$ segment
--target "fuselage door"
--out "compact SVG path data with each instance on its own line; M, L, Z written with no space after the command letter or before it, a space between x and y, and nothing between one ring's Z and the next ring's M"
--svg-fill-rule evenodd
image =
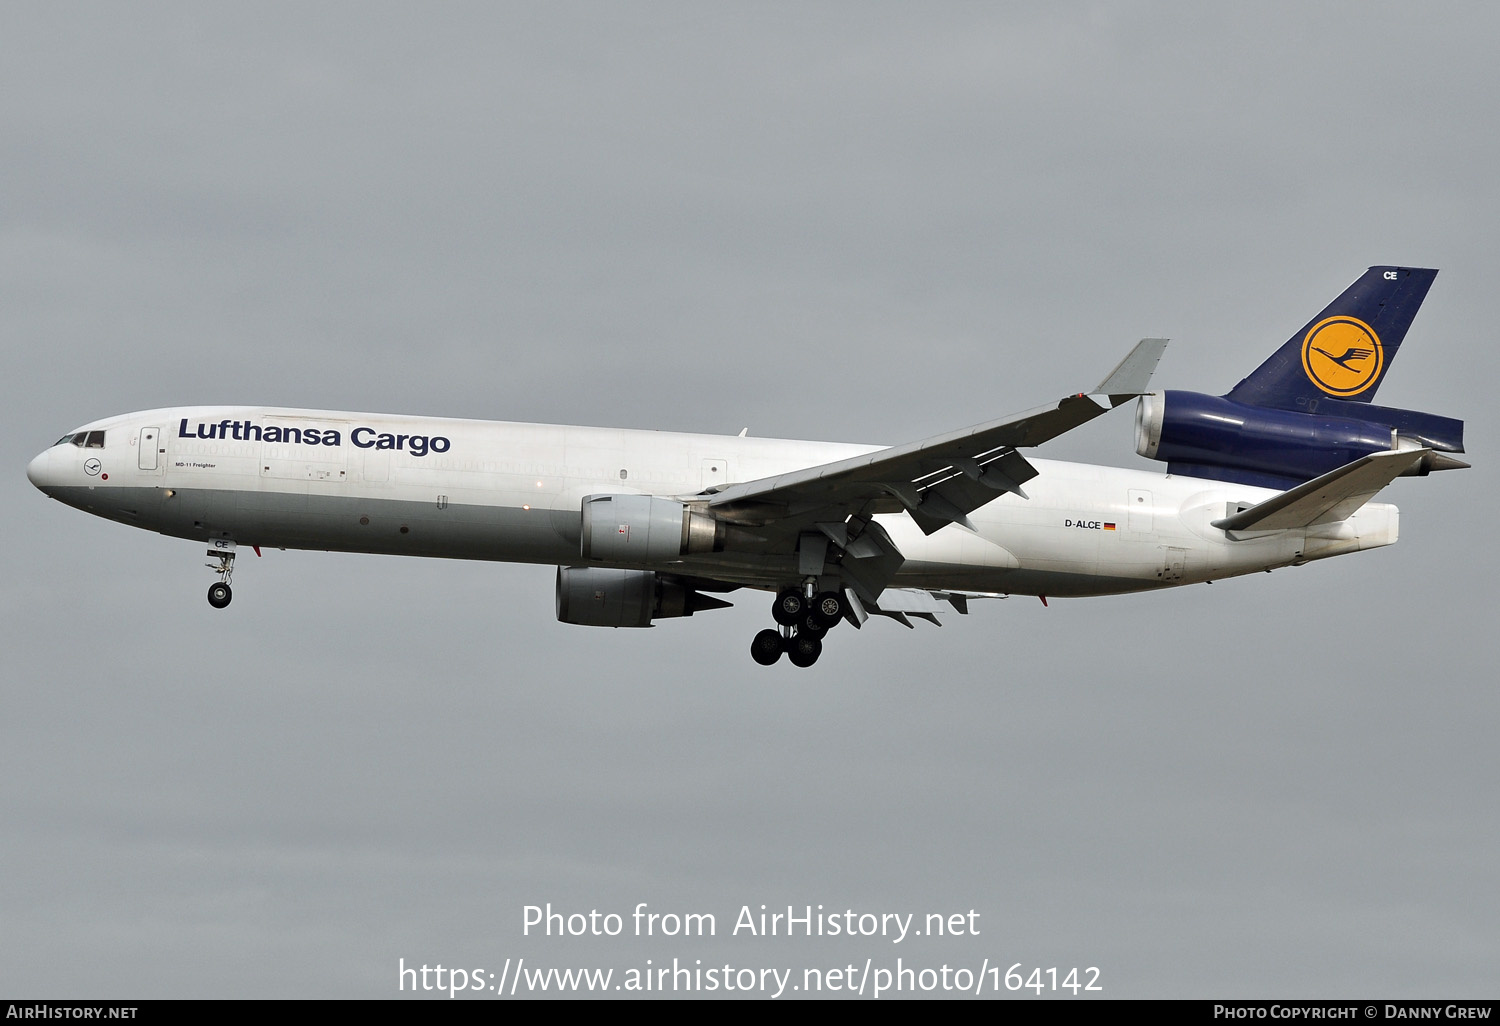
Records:
M158 469L159 463L159 450L161 435L161 430L157 427L145 427L140 430L138 441L138 466L141 471L154 471Z
M1177 582L1183 579L1187 557L1187 549L1178 547L1164 547L1162 567L1158 574L1160 579L1167 582Z
M263 427L260 454L260 477L296 481L311 481L331 485L345 484L349 475L347 452L344 442L350 437L348 423L290 416L267 417Z

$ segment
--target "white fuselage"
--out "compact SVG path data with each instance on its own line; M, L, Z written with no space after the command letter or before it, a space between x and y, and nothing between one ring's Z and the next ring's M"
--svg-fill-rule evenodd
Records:
M580 508L585 495L630 493L688 498L725 484L759 479L878 450L879 446L649 431L247 407L193 407L150 411L94 422L73 434L103 431L103 439L55 444L33 460L27 474L46 494L94 514L177 537L252 545L571 565L580 564ZM926 537L905 513L879 517L904 557L895 586L1059 596L1116 593L1227 577L1393 543L1398 535L1396 507L1372 502L1344 521L1306 530L1269 531L1232 537L1209 522L1274 494L1273 490L1125 469L1033 459L1039 474L1025 485L1026 498L1007 493L970 515L975 531L952 525ZM733 579L770 588L787 572L771 558L727 552L682 557L668 566L639 567L707 576L734 566Z

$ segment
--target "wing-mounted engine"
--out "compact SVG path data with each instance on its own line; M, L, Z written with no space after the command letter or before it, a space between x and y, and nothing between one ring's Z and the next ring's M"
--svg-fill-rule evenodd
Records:
M1140 397L1136 421L1137 453L1169 464L1169 473L1282 489L1312 479L1379 451L1414 449L1432 449L1406 473L1416 475L1468 465L1444 454L1463 451L1463 421L1430 414L1332 399L1310 400L1302 410L1276 409L1193 392L1169 390L1161 394Z
M725 526L707 513L671 499L639 494L586 495L582 503L581 555L586 559L615 563L639 564L676 559L684 555L715 552L723 549Z
M592 626L623 627L650 627L654 619L690 616L705 609L729 607L731 603L705 594L672 577L648 571L592 567L559 567L556 580L556 609L559 622Z

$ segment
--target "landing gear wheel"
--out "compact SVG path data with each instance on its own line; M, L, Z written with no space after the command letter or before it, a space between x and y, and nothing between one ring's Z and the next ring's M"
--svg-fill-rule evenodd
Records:
M839 593L831 591L825 591L816 596L811 606L811 614L821 625L825 630L837 625L842 618L845 610L845 600Z
M778 661L784 649L782 636L777 630L769 628L759 632L752 641L751 650L752 657L758 664L767 666L772 665Z
M821 638L805 633L799 633L791 638L787 645L787 652L789 660L797 667L809 667L815 663L822 651L822 643Z
M797 633L821 638L827 632L828 628L814 612L809 612L797 626Z
M226 583L220 582L214 584L209 588L207 596L209 604L216 609L226 608L232 600L232 588Z
M808 603L801 593L794 589L788 589L781 592L774 602L772 611L773 619L782 626L795 626L804 618L808 610Z

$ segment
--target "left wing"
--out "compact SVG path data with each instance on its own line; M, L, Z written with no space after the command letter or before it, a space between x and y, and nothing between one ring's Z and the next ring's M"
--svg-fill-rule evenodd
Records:
M723 486L708 502L716 517L740 523L769 525L790 520L807 524L905 509L927 535L953 522L972 528L966 515L1008 491L1026 497L1021 486L1039 473L1016 449L1038 445L1144 393L1166 345L1166 339L1143 339L1092 392L1070 395L1049 406L911 443L774 477Z

